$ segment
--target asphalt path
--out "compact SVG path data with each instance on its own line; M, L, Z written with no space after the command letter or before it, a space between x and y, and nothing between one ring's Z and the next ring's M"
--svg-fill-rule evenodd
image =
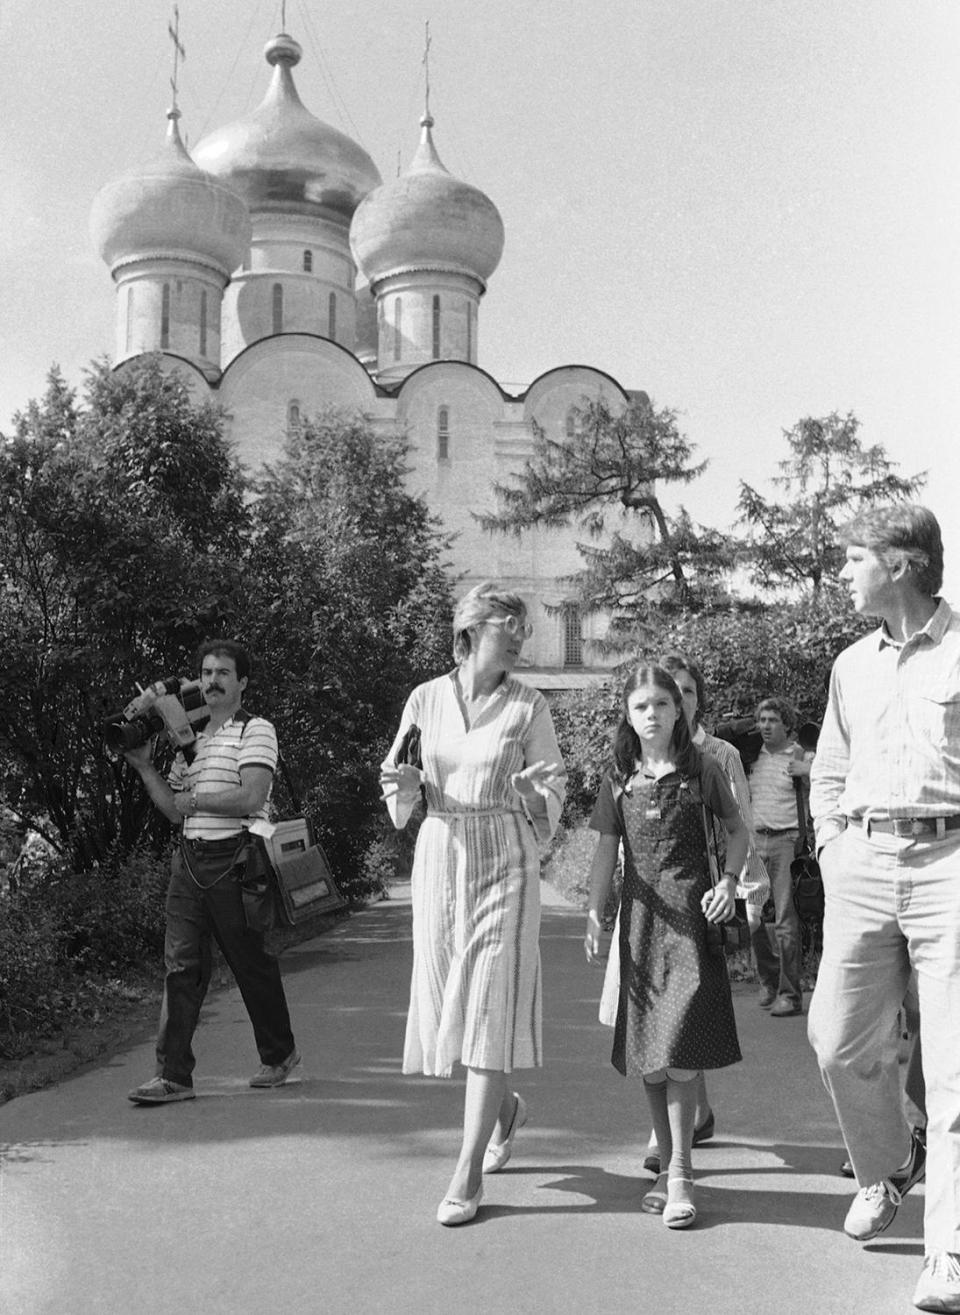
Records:
M330 1312L439 1314L465 1308L494 1313L650 1312L659 1315L808 1315L907 1312L922 1259L922 1187L906 1198L890 1231L863 1247L844 1237L840 1228L853 1186L837 1174L842 1145L799 1018L774 1019L757 1007L754 986L734 987L744 1063L710 1076L717 1136L695 1152L699 1222L688 1232L673 1232L638 1207L649 1180L641 1166L648 1127L641 1086L621 1078L610 1065L611 1032L596 1021L601 973L583 960L583 916L545 888L543 939L546 1067L515 1075L531 1111L506 1171L487 1178L485 1204L473 1224L446 1230L434 1218L458 1149L462 1082L402 1076L399 1069L411 957L410 907L403 891L283 955L285 978L303 1063L300 1080L267 1092L247 1087L257 1061L243 1005L233 986L210 997L197 1034L197 1100L165 1107L134 1107L125 1094L154 1071L148 1038L56 1086L0 1106L0 1311L5 1315L229 1315Z

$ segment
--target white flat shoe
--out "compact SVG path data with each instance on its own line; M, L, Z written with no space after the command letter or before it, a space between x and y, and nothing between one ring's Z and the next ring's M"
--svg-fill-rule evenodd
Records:
M518 1130L526 1124L528 1115L526 1103L518 1093L513 1093L516 1100L514 1116L506 1137L502 1143L496 1144L492 1142L488 1145L484 1157L482 1171L489 1174L498 1172L504 1168L511 1156L513 1141Z
M467 1200L460 1200L453 1198L445 1198L440 1204L437 1210L437 1221L445 1226L455 1226L471 1221L476 1215L483 1196L482 1183L475 1196Z

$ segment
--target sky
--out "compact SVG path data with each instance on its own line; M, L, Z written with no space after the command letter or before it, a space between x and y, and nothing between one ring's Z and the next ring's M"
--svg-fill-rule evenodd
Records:
M286 28L305 48L294 78L306 107L362 144L387 180L414 154L423 102L424 23L430 20L430 100L437 150L450 171L483 189L499 208L507 231L504 254L479 311L479 363L513 392L558 364L591 364L679 413L681 427L710 465L704 477L681 491L661 490L669 509L682 501L697 521L726 530L734 521L740 479L772 492L769 480L787 451L782 433L803 416L855 412L865 444L881 444L903 473L930 472L923 498L941 518L947 553L946 595L960 600L960 0L493 0L286 0ZM170 94L172 4L149 0L0 0L3 127L0 137L0 431L9 432L12 413L41 393L52 362L77 386L89 361L114 350L114 289L87 233L90 204L105 182L153 157L162 143ZM270 80L262 45L281 28L281 0L180 0L182 130L188 145L257 106Z

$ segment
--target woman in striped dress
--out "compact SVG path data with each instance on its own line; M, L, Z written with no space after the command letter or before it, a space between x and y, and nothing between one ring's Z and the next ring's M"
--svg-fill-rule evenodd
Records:
M382 768L383 791L397 827L404 826L424 784L427 810L417 838L412 877L414 962L402 1071L449 1077L457 1060L467 1069L462 1146L457 1166L436 1217L446 1225L464 1223L475 1215L482 1196L482 1175L504 1167L527 1110L521 1097L508 1089L507 1073L542 1064L539 879L541 846L550 839L559 821L565 777L548 707L542 693L511 676L531 629L523 600L488 583L475 587L459 602L453 622L455 670L416 688L407 701L394 744ZM420 728L422 769L394 764L398 749L411 724Z

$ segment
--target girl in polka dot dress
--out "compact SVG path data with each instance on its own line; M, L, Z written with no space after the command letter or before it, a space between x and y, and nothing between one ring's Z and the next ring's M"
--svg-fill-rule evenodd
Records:
M625 1076L642 1077L664 1170L641 1203L644 1212L662 1215L668 1228L686 1228L695 1221L691 1158L696 1109L696 1078L700 1070L727 1066L741 1060L725 959L707 947L707 923L720 923L733 915L736 881L747 854L748 834L721 769L693 745L679 689L671 674L656 665L641 665L628 680L623 695L623 715L615 736L613 764L605 776L589 826L599 833L591 874L585 949L589 962L599 957L600 922L622 846L624 868L619 930L620 984L612 1063ZM715 886L711 885L704 824L704 804L726 831L726 869Z

